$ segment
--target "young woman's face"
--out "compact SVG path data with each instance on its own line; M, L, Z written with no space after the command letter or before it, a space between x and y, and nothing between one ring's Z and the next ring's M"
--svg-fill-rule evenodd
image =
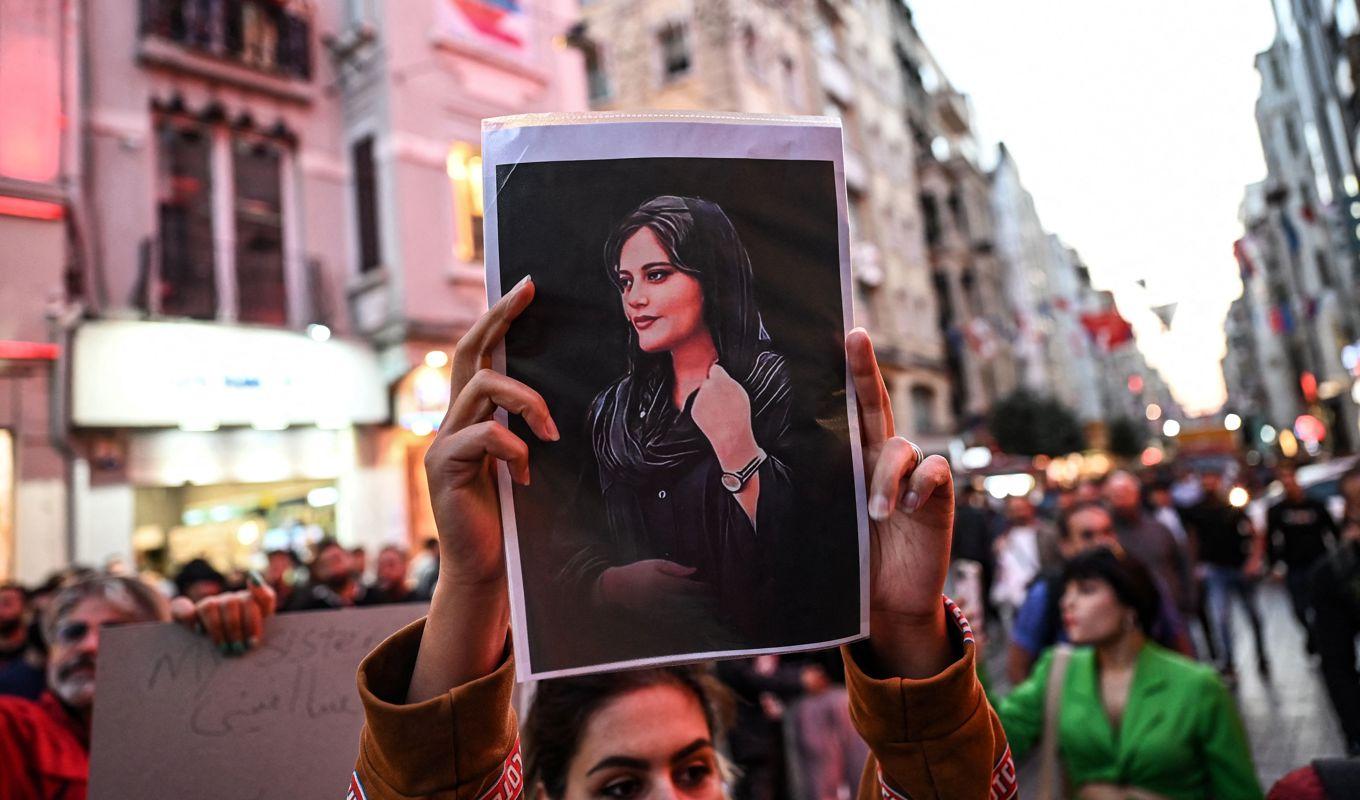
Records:
M1125 628L1129 610L1120 603L1111 586L1103 580L1092 578L1085 578L1068 581L1060 605L1063 623L1069 639L1073 644L1094 644L1107 641L1120 635Z
M645 227L632 235L623 245L616 277L624 312L635 329L641 350L650 353L670 351L695 336L707 333L703 319L703 302L701 286L698 280L674 266L650 229Z
M627 800L716 800L723 797L718 757L702 707L695 695L677 686L661 685L644 688L619 696L597 711L587 724L578 749L568 768L566 800L583 800L599 798L621 798Z

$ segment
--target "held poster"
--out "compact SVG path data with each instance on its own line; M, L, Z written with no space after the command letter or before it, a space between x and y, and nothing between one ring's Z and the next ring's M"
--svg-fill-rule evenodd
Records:
M575 115L500 118L483 122L487 287L491 302L531 275L536 298L509 330L494 367L542 394L562 434L558 442L540 442L518 417L499 416L529 447L531 484L515 485L501 464L499 482L508 564L518 678L528 680L640 666L833 646L868 635L868 530L859 433L843 345L851 323L851 286L841 132L836 119L711 114Z

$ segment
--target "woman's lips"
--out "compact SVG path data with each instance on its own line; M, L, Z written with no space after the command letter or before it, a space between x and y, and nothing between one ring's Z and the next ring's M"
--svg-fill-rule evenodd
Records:
M659 319L659 317L642 315L633 318L633 323L636 329L640 330L644 330L648 328Z

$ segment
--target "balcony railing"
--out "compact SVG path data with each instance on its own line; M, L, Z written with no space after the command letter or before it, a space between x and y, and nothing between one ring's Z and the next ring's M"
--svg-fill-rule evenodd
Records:
M309 19L287 12L278 0L141 0L141 34L173 42L196 53L223 59L263 72L294 79L309 80L312 74L311 23Z

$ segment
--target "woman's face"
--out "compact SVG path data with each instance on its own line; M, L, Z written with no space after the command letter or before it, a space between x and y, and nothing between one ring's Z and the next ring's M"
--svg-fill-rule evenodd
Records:
M650 229L645 227L632 235L622 246L616 278L624 311L637 334L640 348L647 353L668 352L698 335L708 335L703 320L703 300L701 286L698 280L674 266Z
M638 689L613 699L591 717L568 769L566 800L585 800L589 798L615 798L657 800L716 800L723 797L718 758L708 724L698 699L691 692L670 684Z
M1111 586L1105 581L1093 577L1068 581L1060 605L1064 627L1072 644L1094 644L1115 638L1124 631L1129 610L1121 604Z

